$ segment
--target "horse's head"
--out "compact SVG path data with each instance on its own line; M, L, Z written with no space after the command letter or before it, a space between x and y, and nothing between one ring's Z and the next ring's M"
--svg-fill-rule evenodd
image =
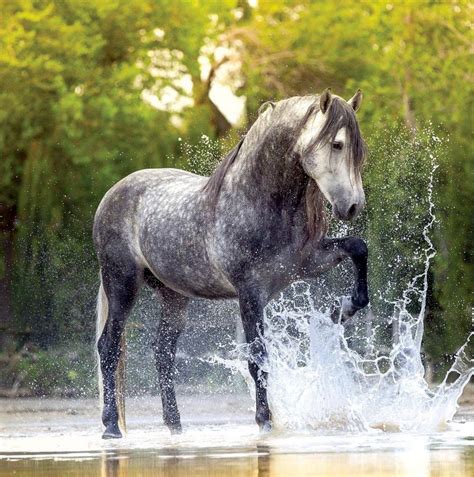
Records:
M361 168L366 151L365 143L362 138L355 114L361 105L362 95L360 90L348 101L334 95L327 89L309 109L305 116L301 133L296 145L301 158L301 162L305 172L315 181L323 195L330 202L334 216L340 219L347 220L353 219L365 205L365 196L361 179Z

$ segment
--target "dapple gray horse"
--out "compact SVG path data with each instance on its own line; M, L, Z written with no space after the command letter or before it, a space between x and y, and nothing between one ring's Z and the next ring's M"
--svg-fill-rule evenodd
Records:
M266 386L267 374L262 368L266 355L263 333L263 312L266 304L294 281L314 278L349 256L354 265L355 283L352 294L341 301L338 313L344 320L368 304L367 277L367 247L362 239L355 237L327 239L323 197L330 202L334 217L345 220L353 219L364 205L361 169L366 150L355 115L363 97L359 90L348 102L326 90L321 96L296 97L265 105L252 127L209 178L174 169L149 169L135 172L114 185L105 195L96 212L93 235L100 266L101 283L98 300L97 339L104 438L119 438L124 430L123 352L125 323L143 283L156 289L161 299L162 312L154 348L159 378L164 421L172 432L180 432L181 424L173 384L175 354L178 337L185 327L187 303L193 297L216 299L237 298L249 351L249 371L256 384L256 421L262 429L271 429L271 414L267 400Z

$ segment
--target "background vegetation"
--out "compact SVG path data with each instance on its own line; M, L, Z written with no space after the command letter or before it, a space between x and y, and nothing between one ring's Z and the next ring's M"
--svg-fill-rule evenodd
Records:
M320 92L327 87L348 99L359 86L366 93L359 119L371 152L365 171L368 205L365 232L371 251L372 296L397 297L421 261L413 259L422 246L421 228L427 221L426 186L434 155L440 166L436 175L437 226L434 234L438 252L431 273L425 351L432 364L441 366L463 341L471 328L473 163L471 155L472 85L471 55L473 5L464 0L253 1L239 0L0 0L0 339L2 368L0 386L5 395L89 392L92 381L92 349L97 270L91 239L92 216L103 194L115 182L132 171L147 167L190 167L202 172L227 147L252 121L260 104L266 100ZM218 83L225 84L246 103L246 114L238 128L225 116L226 102L210 99ZM384 277L390 268L394 279L388 284Z

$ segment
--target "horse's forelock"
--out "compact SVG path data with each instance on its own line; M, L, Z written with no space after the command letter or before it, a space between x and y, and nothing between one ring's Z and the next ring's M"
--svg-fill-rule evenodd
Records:
M327 120L318 135L308 146L308 152L313 150L322 145L333 142L339 130L345 127L348 132L348 137L351 150L348 158L355 171L359 172L364 162L366 154L366 146L364 141L352 106L338 97L334 97L327 113ZM313 104L311 112L311 106L308 110L311 114L307 113L304 119L307 121L312 113L319 111L319 105L315 108Z

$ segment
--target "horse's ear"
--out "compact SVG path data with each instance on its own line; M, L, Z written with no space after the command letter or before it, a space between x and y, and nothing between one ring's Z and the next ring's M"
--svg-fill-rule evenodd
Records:
M331 92L331 88L328 88L321 94L320 99L320 109L323 114L325 114L329 108L330 105L332 100Z
M356 113L359 109L363 98L362 90L358 89L354 96L348 101L348 104L350 104Z
M267 107L271 107L271 109L274 109L275 105L275 102L271 101L266 101L260 106L257 113L259 116L263 113L269 108Z

